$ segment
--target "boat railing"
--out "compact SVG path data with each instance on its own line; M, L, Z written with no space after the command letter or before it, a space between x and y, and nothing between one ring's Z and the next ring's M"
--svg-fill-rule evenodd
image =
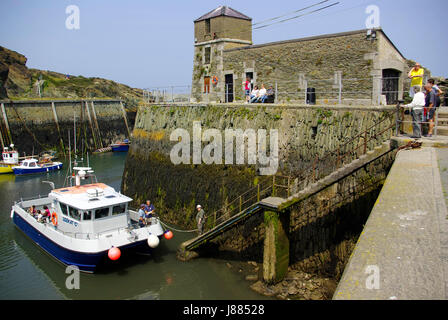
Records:
M138 222L132 222L132 219L126 227L118 227L112 228L98 232L78 232L64 231L54 227L54 225L49 221L43 222L44 227L49 227L58 232L64 235L69 236L76 239L86 239L84 240L98 239L103 236L107 234L112 232L123 233L132 233L132 230L137 229L141 229L142 227L139 226ZM158 218L153 217L153 222L160 223ZM146 226L143 228L147 228Z
M27 198L22 198L21 196L20 200L16 201L14 201L14 205L17 205L23 208L29 207L32 205L39 205L48 203L48 204L52 203L52 202L48 196L49 195L43 196L39 194L39 195L33 197ZM30 204L26 202L37 201L35 200L39 200L39 203L32 203ZM43 202L47 200L49 201L47 202Z

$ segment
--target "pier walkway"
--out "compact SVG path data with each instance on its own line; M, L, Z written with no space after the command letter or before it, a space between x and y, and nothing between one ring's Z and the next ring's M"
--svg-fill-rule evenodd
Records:
M448 149L433 147L447 145L443 140L431 139L423 139L422 149L400 150L381 192L342 276L333 298L337 300L350 300L401 299L405 300L448 299L448 215L443 186L448 192ZM402 137L392 141L399 145L406 142Z

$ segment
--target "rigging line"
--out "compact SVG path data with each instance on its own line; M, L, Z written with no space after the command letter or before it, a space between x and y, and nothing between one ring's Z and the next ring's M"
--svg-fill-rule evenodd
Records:
M276 24L282 23L287 21L295 19L311 14L328 8L336 5L340 3L341 2L337 2L326 6L309 12L293 17L282 20L269 24L268 24L258 27L252 29L255 30L270 26Z
M280 18L284 17L290 14L297 13L308 9L313 7L324 3L329 1L330 0L325 0L320 2L300 9L272 18L268 19L255 23L252 24L252 26L254 26L271 21L276 20Z

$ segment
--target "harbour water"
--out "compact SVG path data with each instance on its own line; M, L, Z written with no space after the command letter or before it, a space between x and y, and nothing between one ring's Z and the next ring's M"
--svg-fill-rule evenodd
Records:
M161 241L153 256L135 255L95 274L80 274L79 289L68 289L66 283L71 274L66 272L66 267L45 253L25 235L15 227L10 218L11 207L14 200L33 197L38 194L45 195L50 191L50 185L41 181L53 181L57 187L62 186L67 173L68 162L64 161L64 168L57 172L18 177L11 174L0 176L0 299L146 299L176 300L205 299L230 300L249 299L257 300L268 299L251 290L243 275L230 269L226 261L206 258L201 258L186 263L176 260L176 251L179 244L192 236L193 234L174 232L174 239ZM107 153L90 156L90 164L94 169L99 180L119 190L126 157L126 153Z

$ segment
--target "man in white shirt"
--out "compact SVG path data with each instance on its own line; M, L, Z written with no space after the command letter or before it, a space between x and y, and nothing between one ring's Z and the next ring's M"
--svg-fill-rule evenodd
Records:
M421 123L423 120L423 109L426 103L425 100L425 96L423 92L421 91L421 87L419 86L414 86L413 89L415 93L413 100L410 104L404 106L412 108L412 113L411 111L413 121L412 126L413 124L413 134L410 138L421 138Z

